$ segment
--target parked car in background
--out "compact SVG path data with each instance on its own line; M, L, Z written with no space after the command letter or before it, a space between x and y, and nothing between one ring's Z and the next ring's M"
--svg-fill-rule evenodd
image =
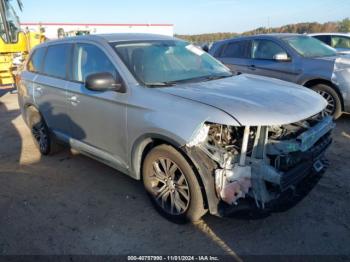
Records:
M299 84L310 88L319 93L328 101L328 105L324 113L328 115L332 115L335 119L339 117L343 111L350 112L350 56L337 55L336 50L316 39L307 35L289 34L269 34L267 35L258 35L225 40L214 43L212 47L209 51L212 55L220 60L232 70L236 74L246 73L272 77Z
M315 33L313 34L309 34L309 36L311 36L317 39L334 48L340 53L346 54L350 54L350 34L340 33Z
M86 155L105 163L138 180L142 180L149 196L162 215L175 221L198 220L207 212L221 216L231 211L252 209L269 212L296 200L311 189L327 166L324 154L331 142L332 118L321 114L327 104L320 95L301 86L273 79L249 75L234 76L227 67L202 50L188 43L171 37L143 34L115 34L100 36L96 35L68 38L42 44L33 51L25 68L18 77L18 95L22 116L29 127L40 152L44 155L51 153L56 140L62 141Z

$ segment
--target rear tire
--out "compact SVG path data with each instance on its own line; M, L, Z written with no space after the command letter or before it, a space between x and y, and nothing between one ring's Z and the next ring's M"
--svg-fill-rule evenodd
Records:
M50 131L45 121L41 115L38 110L33 107L30 107L27 109L28 125L31 131L35 144L39 150L42 155L50 155L58 151L60 147L55 140Z
M331 115L334 119L338 119L341 116L342 112L342 107L341 100L337 92L331 87L327 85L323 84L318 84L314 86L311 88L322 96L327 100L328 104L326 108L323 112L324 115Z
M174 148L168 145L161 145L152 149L147 155L144 161L142 170L144 186L152 202L160 214L175 223L184 223L190 221L198 221L207 212L204 208L204 202L202 192L196 176L191 166L181 153Z

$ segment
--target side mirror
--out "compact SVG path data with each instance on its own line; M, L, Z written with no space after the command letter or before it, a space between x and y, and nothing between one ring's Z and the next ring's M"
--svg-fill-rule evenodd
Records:
M123 85L121 81L117 81L111 73L97 73L89 75L86 77L85 86L86 88L93 91L104 91L113 90L121 92L123 92Z
M290 61L290 59L287 53L279 53L275 55L274 54L273 59L277 61L283 61L281 62L286 61Z

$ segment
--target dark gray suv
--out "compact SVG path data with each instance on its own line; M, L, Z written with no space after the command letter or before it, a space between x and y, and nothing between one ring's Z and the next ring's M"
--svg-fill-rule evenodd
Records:
M271 77L295 83L311 88L319 93L328 101L328 105L325 111L326 114L332 115L337 119L343 111L350 112L350 56L336 54L336 50L316 39L305 35L291 34L270 34L268 35L258 35L225 40L214 43L209 51L212 55L220 60L237 74L246 73Z

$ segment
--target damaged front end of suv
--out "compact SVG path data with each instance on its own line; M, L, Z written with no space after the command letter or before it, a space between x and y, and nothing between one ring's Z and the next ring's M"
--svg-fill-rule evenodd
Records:
M308 119L284 125L232 126L204 122L195 133L192 140L184 147L188 155L197 162L201 173L206 172L208 176L212 176L212 180L215 188L216 197L213 203L213 197L208 197L210 212L221 216L236 211L257 209L263 211L271 211L283 208L290 202L296 201L301 190L307 187L306 179L317 179L327 166L327 161L324 155L325 151L332 142L331 134L334 124L331 117L323 117L319 114Z

